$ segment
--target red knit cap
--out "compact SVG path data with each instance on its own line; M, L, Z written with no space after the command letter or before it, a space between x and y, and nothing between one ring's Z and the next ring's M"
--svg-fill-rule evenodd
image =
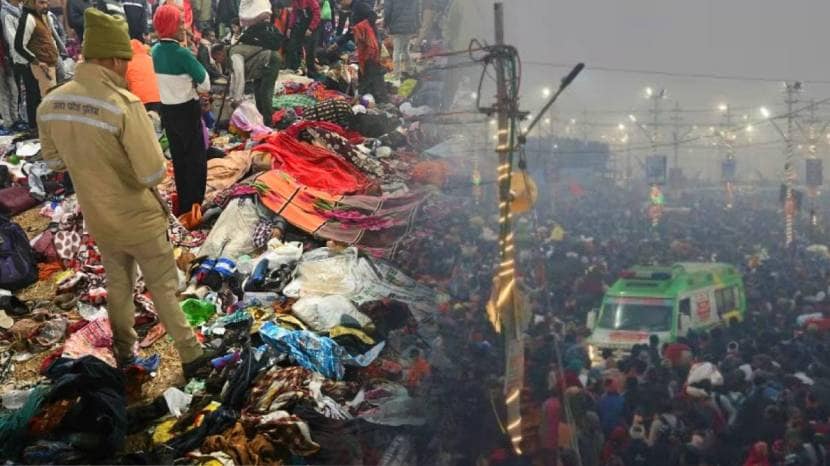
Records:
M153 27L160 39L169 38L175 38L181 23L181 12L179 8L173 5L165 4L158 8L153 18Z

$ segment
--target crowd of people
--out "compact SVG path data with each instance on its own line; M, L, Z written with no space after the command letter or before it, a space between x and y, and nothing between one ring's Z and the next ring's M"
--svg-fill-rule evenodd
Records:
M479 308L484 304L456 280L452 302L442 292L455 266L475 271L480 259L455 249L484 224L468 224L462 210L436 191L449 168L420 154L439 141L421 131L416 117L439 107L443 83L418 76L410 51L425 61L441 44L432 12L441 2L347 0L145 4L141 1L70 2L62 9L46 2L26 3L20 15L4 2L2 11L20 22L14 35L25 66L11 68L9 93L1 97L13 108L3 124L14 133L3 140L3 214L14 215L33 208L51 223L22 241L17 219L0 218L4 246L17 254L0 278L3 287L18 293L33 282L54 285L48 295L25 301L6 293L0 301L3 407L0 411L0 449L3 457L26 463L170 463L181 458L211 463L451 464L460 458L474 461L481 450L474 440L497 423L480 421L490 403L477 382L496 367L495 338ZM149 404L140 394L151 373L180 371L152 353L167 335L184 376ZM440 262L423 253L443 237L452 216L454 225L443 246L457 251ZM38 355L37 379L19 379L13 367ZM129 434L150 437L147 450L124 446ZM33 114L21 115L12 91L25 100ZM65 20L70 37L56 33ZM30 197L40 182L43 196Z
M590 192L558 204L555 217L540 214L539 224L527 224L526 287L533 298L536 320L528 332L528 382L538 415L539 430L534 447L538 460L550 465L825 465L828 460L828 382L827 336L828 257L822 248L810 247L823 237L822 221L800 223L800 238L789 248L784 247L783 217L774 197L748 193L730 210L717 195L688 192L671 200L676 205L690 208L667 215L656 228L645 216L638 196ZM623 270L637 264L671 264L678 261L725 262L738 266L744 277L747 299L747 319L705 332L694 332L673 342L661 342L654 335L648 343L624 352L603 351L598 360L590 361L587 344L586 312L600 306L603 294ZM558 228L568 231L565 237L547 234ZM539 257L543 257L546 273L538 274Z
M213 82L235 75L236 81L231 87L231 99L238 102L242 98L246 83L255 82L261 91L254 93L260 110L269 122L271 107L261 90L273 83L280 69L302 72L315 79L326 79L317 69L339 62L343 53L357 48L360 52L361 94L373 94L379 102L385 102L384 68L380 62L379 46L386 39L392 52L392 73L399 81L413 71L409 53L413 41L418 45L434 36L436 26L433 11L442 9L442 2L389 0L379 8L375 0L283 0L251 2L224 0L218 2L179 0L156 1L140 0L123 2L119 0L69 0L65 2L5 0L0 13L3 33L0 49L0 86L2 131L36 129L36 109L48 89L72 78L75 64L83 57L80 49L86 29L84 11L91 8L126 19L131 40L148 47L173 39L190 50ZM170 96L161 78L161 99L158 91L143 92L156 87L146 69L127 85L150 109L159 110L159 104L178 105L184 96ZM181 15L183 31L158 28L154 21L158 10L165 5L174 6ZM201 94L211 87L201 78L202 72L194 71ZM155 75L168 75L165 66L156 64ZM383 30L377 29L378 19L383 19Z
M85 223L75 249L57 268L83 273L88 286L80 300L99 305L95 293L105 293L115 366L125 369L145 362L134 349L154 332L136 332L136 264L140 267L157 319L175 344L186 381L222 373L219 386L238 383L242 392L212 390L210 399L221 399L226 408L208 416L205 405L193 410L211 422L159 441L182 455L200 446L205 453L240 450L215 437L244 435L233 421L249 422L291 453L257 450L274 458L400 464L453 464L638 465L826 465L830 459L830 336L830 264L826 249L812 247L825 239L821 220L798 223L796 242L785 249L780 209L774 196L740 192L730 210L718 196L689 190L672 196L671 203L683 207L652 224L636 191L597 184L555 195L556 201L516 220L522 289L530 299L533 324L527 331L527 406L535 432L518 458L499 424L504 347L485 317L499 238L489 224L495 206L447 189L411 236L409 221L426 201L413 202L404 181L447 188L446 173L464 169L430 161L417 165L410 151L426 149L419 127L401 105L417 72L409 53L433 48L441 1L387 0L163 1L73 0L57 5L45 0L1 0L0 115L4 131L40 138L43 160L51 170L67 172L60 197L75 193ZM351 330L308 332L279 321L305 338L329 337L366 351L375 336L402 352L345 374L301 353L289 361L331 376L322 390L344 410L334 413L408 426L395 432L347 431L365 449L332 447L316 436L342 432L299 402L290 422L306 421L314 427L305 444L284 443L248 404L263 392L254 380L289 379L298 366L256 359L253 351L205 344L180 301L185 293L191 312L218 303L230 336L237 310L259 324L261 303L247 307L222 301L261 287L279 289L273 308L290 308L283 292L298 260L263 275L234 269L245 257L231 230L257 230L259 246L300 233L305 254L325 245L335 258L349 245L389 258L402 271L448 296L427 320L412 314L387 327L399 308L388 298L360 308L376 321L367 335ZM600 362L590 361L585 318L620 272L635 264L670 264L677 261L727 262L741 269L746 287L746 319L666 343L655 339L624 353L603 352ZM220 191L209 186L209 160L233 157L220 146L227 128L239 138L223 147L246 147L248 164ZM208 261L184 256L179 249L194 238L172 240L168 223L171 216L192 230L207 224ZM386 269L384 289L417 309L422 290ZM369 381L365 394L393 399L387 406L345 397L338 386ZM288 354L285 332L266 325L261 342ZM77 219L56 215L55 228L76 231ZM255 171L251 150L269 153L265 167ZM239 197L261 201L270 214L233 200ZM39 442L25 459L51 458ZM226 357L235 371L210 371ZM290 174L291 183L267 175L272 169ZM410 395L431 408L412 412ZM326 210L337 203L351 206L347 213ZM0 433L7 435L9 417L0 417ZM179 286L181 273L191 280L186 291ZM336 353L360 361L361 352ZM204 286L217 289L209 303ZM271 194L294 188L284 199ZM386 248L393 236L407 239ZM305 84L281 80L288 74Z

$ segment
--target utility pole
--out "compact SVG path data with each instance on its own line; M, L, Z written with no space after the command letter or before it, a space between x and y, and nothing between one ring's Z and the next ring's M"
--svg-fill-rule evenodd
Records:
M646 92L648 98L652 100L652 107L651 111L652 115L653 123L652 129L653 135L651 139L652 145L652 155L656 155L658 145L660 138L660 131L662 111L662 100L665 98L666 90L662 89L658 92L653 92L652 88L647 88Z
M830 123L830 122L822 122L817 116L817 109L818 105L814 98L812 99L809 106L810 117L805 123L807 124L806 128L800 124L798 120L795 121L802 136L806 142L807 156L807 160L814 160L818 159L818 148ZM810 202L810 221L814 232L818 221L815 206L815 201L818 194L818 187L808 183L807 192ZM805 160L805 175L809 176L807 163Z
M510 157L513 147L510 121L515 110L515 104L508 95L507 83L505 69L504 40L503 4L498 2L494 4L495 22L495 40L498 51L496 57L497 107L497 145L496 150L498 157L499 212L500 234L501 239L499 276L506 278L501 280L499 294L504 294L505 299L499 299L501 320L503 324L508 322L515 323L513 300L512 296L515 285L515 275L514 250L510 206L510 188L512 167ZM514 325L510 325L506 330L515 333ZM515 338L515 334L508 337Z
M502 331L505 337L506 356L504 390L507 419L507 429L513 448L517 454L522 455L523 427L521 412L522 391L524 390L524 343L519 322L520 318L517 303L520 298L516 287L514 239L511 221L511 197L510 190L511 182L514 123L517 115L516 100L508 94L507 79L505 71L509 53L504 41L503 4L498 2L494 4L495 24L495 61L497 88L497 138L499 202L499 215L500 233L499 237L500 261L488 310L491 319Z
M801 90L801 82L786 83L787 126L786 130L785 147L785 200L784 204L785 220L785 243L787 247L792 246L794 239L794 222L796 210L794 189L797 179L797 173L795 169L794 132L796 123L794 112L794 107L797 102L797 95Z
M718 133L718 137L720 144L725 150L725 161L722 170L722 180L724 184L726 201L725 204L727 209L731 209L734 202L734 183L735 149L735 142L737 138L736 132L732 125L732 111L731 106L727 103L721 103L718 108L722 115L722 118Z
M671 120L673 124L673 132L672 136L673 142L673 150L674 154L673 167L678 170L679 166L680 133L682 119L680 115L681 114L681 110L679 102L675 101L675 105L672 111L672 115Z
M671 119L672 125L672 140L673 154L674 158L672 167L674 176L670 176L670 180L679 183L682 177L682 172L679 160L680 147L683 142L691 133L692 129L683 131L683 120L681 116L682 110L680 106L679 101L675 101L675 105L672 111L672 115Z

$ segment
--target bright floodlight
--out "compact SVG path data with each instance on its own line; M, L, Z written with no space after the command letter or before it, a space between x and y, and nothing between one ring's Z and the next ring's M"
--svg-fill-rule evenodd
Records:
M751 124L750 124L746 126L746 131L751 133L752 132L754 131L754 126Z
M760 110L761 115L765 118L770 118L771 114L771 113L767 107L761 107Z
M623 123L619 123L618 126L618 130L623 131L625 131L626 127Z
M628 117L631 122L636 123L637 121L637 119L635 115L631 114L629 114Z
M472 92L471 94L471 98L473 99L477 99L478 95L477 92Z
M652 88L651 87L647 87L645 90L645 92L646 96L650 98L653 96L654 92Z
M718 110L721 112L725 112L729 109L728 104L724 103L722 103L718 105Z
M551 94L551 89L547 87L545 87L542 89L542 93L545 98L548 98Z
M575 125L576 123L576 119L572 119L574 118L570 119L570 123L571 125Z
M544 121L545 124L549 124L551 123L551 119L549 118L545 118Z
M497 120L495 119L491 119L490 122L491 125L495 125L497 124Z

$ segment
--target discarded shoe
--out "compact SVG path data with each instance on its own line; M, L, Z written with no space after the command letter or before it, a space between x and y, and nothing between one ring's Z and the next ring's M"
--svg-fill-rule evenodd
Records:
M211 364L211 360L217 357L217 351L208 349L206 348L203 354L193 361L186 363L182 363L182 369L185 380L189 380L195 378L205 378L209 375L213 368Z
M158 323L153 326L141 341L139 345L142 348L147 348L151 346L166 334L166 330L162 323Z
M30 313L30 309L19 299L12 295L7 295L3 296L0 296L0 309L5 310L7 314L14 317L18 317L26 315Z

